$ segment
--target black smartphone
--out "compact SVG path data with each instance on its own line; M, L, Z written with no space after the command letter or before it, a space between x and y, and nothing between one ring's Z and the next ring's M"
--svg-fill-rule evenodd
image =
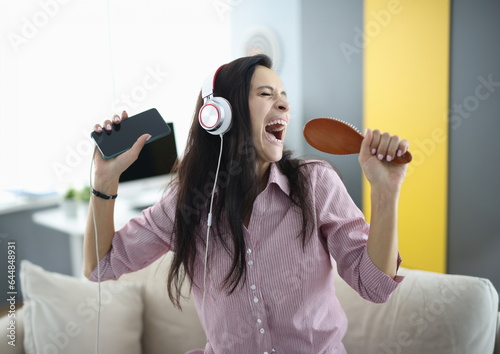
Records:
M92 131L91 137L95 142L100 152L104 159L109 159L115 157L131 148L132 146L141 135L148 133L152 136L146 143L152 142L171 133L171 129L156 109L153 108L123 120L119 124L112 123L112 129L109 131L103 129L101 132Z

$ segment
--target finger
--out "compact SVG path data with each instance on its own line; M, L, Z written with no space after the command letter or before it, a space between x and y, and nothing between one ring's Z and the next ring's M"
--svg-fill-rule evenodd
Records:
M124 110L121 115L121 118L122 120L128 118L128 113Z
M113 117L113 123L118 124L122 121L121 120L120 116L115 114Z
M112 124L111 120L106 120L103 125L104 129L108 131L112 130Z
M102 132L102 126L99 124L95 124L94 129L94 131L99 133Z
M361 166L374 155L371 154L371 148L370 146L372 142L373 138L373 130L372 132L369 128L365 129L364 137L361 143L360 152L358 156L358 162L359 162Z
M397 151L400 145L400 140L399 136L395 135L390 137L390 139L387 151L386 158L387 161L390 162L397 156Z
M408 140L404 139L402 141L401 139L397 152L397 156L400 157L404 155L409 149L409 144Z
M381 160L385 159L388 151L390 140L390 135L387 133L383 133L380 137L380 141L377 148L376 149L376 155L379 160Z
M370 144L370 151L372 155L376 155L378 147L380 143L381 137L381 133L379 129L373 131L373 136L372 140Z
M366 128L364 135L364 137L361 144L360 153L360 157L368 157L371 155L371 151L370 147L373 137L373 133L370 129Z

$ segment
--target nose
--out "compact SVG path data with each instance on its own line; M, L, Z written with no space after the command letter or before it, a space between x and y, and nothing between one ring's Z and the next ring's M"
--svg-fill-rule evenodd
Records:
M283 112L288 112L290 108L290 105L286 99L281 98L276 101L276 105L277 109Z

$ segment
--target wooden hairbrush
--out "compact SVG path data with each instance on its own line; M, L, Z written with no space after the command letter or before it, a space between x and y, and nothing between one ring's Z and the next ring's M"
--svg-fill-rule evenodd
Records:
M306 123L303 133L306 140L311 146L323 152L339 155L355 154L360 152L361 144L364 137L355 127L350 124L334 118L315 118ZM408 151L400 157L395 157L391 162L402 164L409 163L412 159L412 154Z

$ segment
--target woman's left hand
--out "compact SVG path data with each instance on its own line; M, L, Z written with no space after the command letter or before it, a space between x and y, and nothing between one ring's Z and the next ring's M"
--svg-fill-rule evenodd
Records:
M409 144L407 140L401 139L396 135L391 135L388 133L382 133L378 130L373 130L367 129L361 146L361 150L358 159L364 174L372 187L381 188L398 192L405 177L407 168L407 164L399 164L391 162L396 156L400 156L408 151Z

